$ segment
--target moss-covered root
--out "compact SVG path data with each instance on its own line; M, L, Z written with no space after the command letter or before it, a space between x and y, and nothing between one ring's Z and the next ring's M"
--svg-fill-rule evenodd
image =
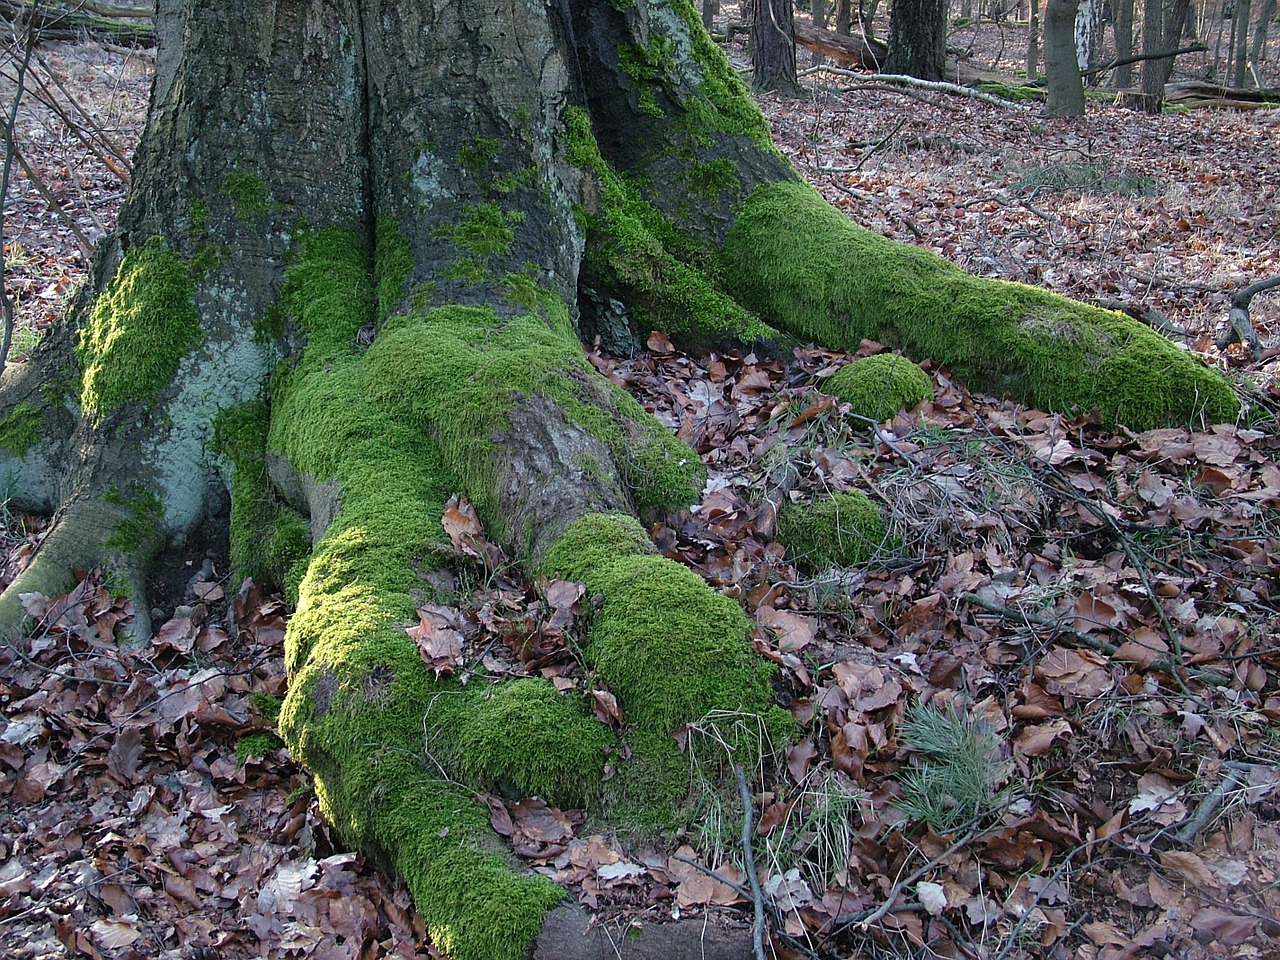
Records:
M897 354L881 354L855 360L847 364L822 385L822 390L849 404L852 413L879 422L934 396L932 383L928 375L908 359Z
M836 348L854 349L864 337L890 343L917 359L931 358L945 364L971 387L1009 393L1022 402L1053 411L1100 410L1107 423L1123 423L1135 429L1234 420L1239 403L1226 378L1134 320L1024 285L975 278L930 252L894 242L856 226L807 185L789 181L759 187L737 216L721 255L730 295L788 333Z
M789 557L796 566L811 573L835 566L851 566L864 564L893 544L884 518L878 507L861 491L836 494L812 503L787 504L780 511L775 539L787 547Z
M548 573L584 581L589 591L606 599L591 624L585 662L618 698L627 722L632 759L606 786L611 819L641 830L665 827L677 821L690 791L689 759L681 755L672 737L682 726L719 710L759 716L780 743L791 733L790 717L770 704L770 666L752 652L749 642L750 624L738 605L712 590L700 577L681 565L659 556L635 519L618 514L591 514L575 520L548 554L542 568ZM750 765L762 747L758 739L733 744L740 762Z
M28 616L20 598L22 594L33 593L54 596L68 592L76 583L73 567L85 570L105 565L109 584L132 598L136 613L127 637L133 641L150 637L149 609L145 601L143 570L158 542L153 536L150 543L139 542L136 550L126 550L120 540L123 531L129 531L140 522L137 513L130 505L87 497L72 500L65 505L54 526L29 564L0 596L0 639L15 640L21 636Z

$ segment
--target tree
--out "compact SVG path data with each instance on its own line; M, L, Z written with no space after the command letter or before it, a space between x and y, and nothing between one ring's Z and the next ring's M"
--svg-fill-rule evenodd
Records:
M633 830L656 830L690 815L688 765L672 735L715 712L741 720L720 735L740 764L792 733L790 716L770 704L769 668L752 653L746 615L685 567L658 555L638 520L693 503L704 480L698 457L588 364L576 335L597 330L624 338L659 328L686 345L737 345L781 352L800 339L851 349L871 335L978 385L1054 410L1090 409L1135 428L1235 416L1237 403L1225 380L1134 321L1026 286L975 279L934 255L861 230L799 180L777 151L744 86L706 34L691 0L492 6L421 0L160 0L152 103L126 210L96 256L90 285L55 332L0 382L0 448L12 506L55 516L42 549L0 599L0 628L21 643L23 592L62 593L76 568L102 565L144 613L146 565L163 549L229 523L235 572L283 582L296 605L285 644L290 683L279 726L294 754L313 772L321 808L346 839L404 877L439 949L462 960L520 958L562 893L551 881L515 871L493 832L479 791L539 795ZM459 561L445 525L462 538L472 521L457 494L472 504L486 530L529 570L583 582L595 606L582 654L596 681L617 696L627 726L619 735L544 680L432 675L407 631L421 603L449 589L440 571Z
M796 95L802 91L797 82L793 0L758 0L753 6L752 18L751 45L753 72L753 84L757 90Z
M1046 112L1050 116L1080 116L1086 109L1076 43L1075 29L1080 0L1047 0L1044 22L1044 56L1048 90Z
M946 18L948 7L946 0L895 0L891 11L888 42L888 58L884 69L890 73L903 74L927 80L945 80L946 30Z

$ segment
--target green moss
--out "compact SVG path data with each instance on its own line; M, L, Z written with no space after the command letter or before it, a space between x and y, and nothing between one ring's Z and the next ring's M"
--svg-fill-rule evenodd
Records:
M279 716L282 703L281 699L264 693L256 692L250 694L249 700L252 705L262 717L273 723L277 722Z
M494 190L500 193L507 194L515 192L517 189L531 187L537 182L537 168L531 164L505 175L493 181L492 186Z
M481 698L469 697L465 714L449 729L456 734L457 761L467 781L485 790L510 795L543 797L553 804L581 808L597 796L607 748L614 740L606 728L587 713L579 695L572 698L558 692L550 682L541 678L528 678L492 685Z
M858 227L805 184L790 182L760 186L738 215L722 252L723 272L737 298L788 333L839 349L855 349L864 337L890 343L911 357L937 359L972 387L1010 393L1023 402L1050 410L1100 410L1106 421L1141 429L1162 425L1234 420L1239 404L1225 378L1136 321L1028 286L973 277L933 253L889 240Z
M158 542L163 532L163 504L155 494L135 484L127 496L114 485L103 494L104 502L128 508L129 516L116 522L113 532L106 542L107 549L128 556L140 554L145 546Z
M161 391L170 383L183 356L201 344L203 335L195 306L193 284L185 264L155 236L144 245L130 250L110 284L99 296L81 333L77 353L82 369L81 405L87 417L98 421L129 401L152 404Z
M488 168L498 156L501 146L497 138L473 137L464 144L458 151L458 163L472 177L478 176Z
M369 396L406 425L431 435L439 445L447 466L491 530L505 532L505 523L494 498L494 483L501 465L492 439L509 429L509 412L517 398L544 395L554 400L570 419L607 444L631 485L636 506L655 511L676 509L691 502L704 479L703 467L689 449L644 413L636 401L596 375L568 330L567 313L547 321L537 314L500 319L490 308L452 306L434 309L423 317L405 317L381 334L366 356Z
M625 296L640 322L680 339L698 341L728 336L743 342L774 339L777 333L717 288L706 272L681 260L676 251L688 253L686 244L656 209L641 197L640 190L617 174L601 156L586 112L572 107L565 112L568 161L593 175L598 182L599 210L587 213L587 264L594 273Z
M259 175L246 171L233 171L224 176L221 186L223 194L231 201L233 214L237 220L247 221L270 212L272 208L266 183Z
M284 746L283 741L275 734L268 731L259 731L237 738L235 754L238 765L242 766L251 759L262 757Z
M776 154L768 124L755 103L748 88L731 66L724 53L711 38L701 23L700 12L691 0L668 0L668 5L684 22L692 43L692 57L700 70L699 94L683 103L684 113L683 122L695 136L705 141L710 133L748 137L762 150L770 154Z
M657 84L665 78L662 53L669 48L670 42L656 36L648 49L632 44L621 45L618 51L619 61L624 73L635 82L639 113L659 120L665 117L665 112L658 104L655 91Z
M517 211L503 211L496 203L486 202L469 205L458 223L437 228L434 235L450 239L458 248L478 257L492 257L504 255L508 252L515 239L514 226L524 219L524 215Z
M412 255L409 240L401 233L395 220L387 214L381 213L377 216L374 267L375 285L378 319L383 322L393 311L403 295L404 286L412 271Z
M341 511L318 545L299 587L299 600L285 640L291 689L280 714L280 728L292 752L314 773L321 809L344 837L405 878L437 949L458 960L518 960L541 927L546 911L564 895L549 879L519 875L506 860L488 825L488 808L459 783L465 771L444 772L424 752L424 716L431 743L457 735L443 721L460 688L479 704L484 692L478 681L471 691L431 679L403 625L413 622L423 586L417 572L440 565L447 547L440 518L450 484L437 445L420 429L393 415L369 395L376 375L367 361L383 338L361 357L351 347L351 336L373 314L368 259L351 236L321 230L308 236L285 281L286 306L311 339L300 365L279 383L269 439L270 448L287 456L297 470L341 486ZM457 751L446 742L438 750L446 759Z
M881 354L851 361L843 367L822 386L823 391L849 404L853 413L879 422L934 396L932 381L918 366L900 355L892 354Z
M736 165L728 158L719 158L714 160L697 162L689 166L688 179L690 190L713 202L724 192L735 193L741 189L741 183Z
M606 785L609 810L620 810L640 828L657 828L677 821L691 787L688 761L677 749L673 736L683 725L717 711L734 711L764 717L768 725L784 737L791 728L788 719L770 705L770 666L752 653L749 641L751 625L737 604L717 593L688 568L658 555L636 521L623 515L591 514L572 523L541 564L545 573L584 581L590 594L601 594L606 600L593 619L584 655L586 663L618 698L628 725L627 741L634 758ZM758 741L730 745L742 751L740 762L761 749Z
M188 270L194 282L198 282L202 280L222 263L225 248L215 244L207 243L200 247L188 263Z
M21 457L25 456L28 450L43 438L45 419L45 412L24 401L0 419L0 449Z
M207 204L202 198L194 197L189 202L189 211L191 222L191 236L196 239L207 235L210 211Z
M861 491L839 493L812 503L787 503L780 512L776 532L777 541L787 547L789 557L796 566L807 571L819 571L835 566L853 566L863 564L895 542L889 536L884 518L877 506Z

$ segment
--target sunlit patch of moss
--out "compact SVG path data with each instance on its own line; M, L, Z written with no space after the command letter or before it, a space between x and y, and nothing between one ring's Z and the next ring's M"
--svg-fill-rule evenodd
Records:
M811 503L787 503L780 512L776 532L777 541L787 547L788 556L797 567L808 572L820 571L835 566L854 566L864 564L876 556L896 547L896 540L889 535L885 519L876 504L860 490L846 493L838 493Z
M728 158L718 158L713 160L696 162L689 167L688 174L689 189L695 193L713 201L717 199L721 193L730 192L736 193L742 186L736 165Z
M270 212L272 207L266 182L257 174L246 171L232 171L225 175L221 185L222 193L231 201L234 218L241 221L248 221Z
M186 264L156 236L144 244L129 251L109 285L99 296L81 332L77 353L82 369L81 407L89 418L98 421L129 401L151 404L172 380L183 357L202 343L203 335L194 301L194 287Z
M618 698L628 724L627 741L633 757L606 786L606 807L643 831L676 823L691 789L689 767L672 738L683 725L717 711L737 711L760 716L785 741L792 728L790 717L770 704L770 666L752 652L749 641L751 625L737 604L717 593L688 568L658 555L636 520L624 515L590 514L571 524L541 564L545 573L583 581L589 592L606 598L593 618L584 655L586 663ZM758 757L761 743L741 742L739 761L750 765L753 750ZM680 664L680 669L655 669L654 664Z
M568 161L592 174L598 183L599 209L586 212L587 238L586 265L606 283L622 293L641 322L683 340L710 341L727 336L745 342L775 339L778 333L719 290L704 271L683 261L677 254L685 245L665 218L602 158L585 111L573 107L565 112Z
M458 223L441 226L434 231L435 235L447 238L460 248L478 257L493 257L507 254L515 238L514 226L524 219L523 213L516 211L504 211L497 203L486 202L468 206Z
M282 699L260 692L255 692L250 694L248 699L253 707L262 717L274 724L278 719L282 703Z
M760 186L738 215L722 251L723 276L736 297L786 332L839 349L855 349L864 337L890 343L911 357L939 360L972 387L1009 393L1025 403L1056 411L1099 409L1106 421L1136 428L1234 420L1240 406L1226 379L1135 320L1027 286L973 277L929 251L894 242L856 226L806 184L787 182Z
M45 412L30 403L24 402L0 418L0 449L20 457L25 456L28 450L44 437Z
M490 829L488 809L461 780L465 771L443 772L424 751L424 728L457 738L448 724L432 727L433 705L439 699L443 716L458 686L432 680L406 630L425 588L417 572L439 566L447 549L440 516L451 483L434 440L370 397L373 374L367 360L382 338L363 357L356 354L350 337L373 313L371 265L352 236L321 230L304 239L302 254L285 279L286 306L311 339L298 367L279 382L268 443L300 472L341 487L341 510L318 545L299 585L298 608L285 637L290 689L280 715L280 729L295 756L313 772L322 810L344 837L404 877L437 949L458 960L518 960L541 928L545 914L564 894L546 878L520 875L507 860ZM478 706L485 695L479 682L467 695Z
M877 421L882 421L902 410L912 408L922 401L934 397L932 381L918 366L904 357L894 354L881 354L850 361L822 385L823 392L830 394L849 404L852 413Z
M284 746L284 742L275 734L268 731L257 731L237 738L235 749L237 764L241 766L245 765L249 760L259 758L271 753Z

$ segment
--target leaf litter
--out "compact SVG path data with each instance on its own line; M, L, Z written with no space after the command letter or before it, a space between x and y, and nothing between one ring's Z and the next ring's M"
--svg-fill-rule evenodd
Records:
M926 948L937 955L1002 957L1261 956L1280 931L1280 815L1277 569L1280 474L1274 418L1203 430L1107 431L1091 417L1047 414L969 392L926 359L936 398L869 431L820 388L848 356L809 347L783 359L739 353L687 357L656 333L636 358L592 350L591 361L700 452L711 477L699 505L653 526L656 544L741 603L756 619L755 648L779 666L777 689L803 733L752 790L760 813L753 852L768 902L777 957L887 955ZM144 649L119 648L112 639L131 611L92 571L67 597L23 599L47 624L24 651L1 650L0 922L15 956L432 956L405 891L339 845L311 802L306 776L279 746L237 762L237 741L273 728L264 706L283 693L284 604L256 586L197 577L185 604ZM1265 209L1275 190L1271 118L1199 114L1150 120L1092 105L1089 120L1020 128L992 107L965 105L964 134L980 151L877 150L856 172L830 172L833 151L863 159L851 133L896 123L905 107L888 94L828 95L809 103L764 99L784 151L834 201L876 230L929 243L977 272L1050 285L1076 297L1134 296L1192 330L1191 345L1206 351L1231 290L1276 268ZM522 581L463 501L451 502L445 529L463 559L454 605L424 607L409 625L429 668L472 682L532 674L590 695L601 721L626 730L616 698L583 670L576 654L593 602L578 583ZM530 867L555 878L603 916L648 920L746 904L742 851L731 841L631 848L593 830L583 812L491 797L492 823ZM882 507L894 536L864 568L801 574L771 534L780 503L863 489ZM1101 152L1133 159L1165 189L1136 201L1044 191L1024 203L1011 174ZM967 773L921 741L969 730L991 753L981 805L958 812ZM8 530L5 582L29 559L44 527L31 517ZM1277 399L1273 366L1231 349L1220 359L1252 377L1264 402ZM906 793L915 783L954 825L940 832ZM913 102L910 121L930 130L956 120ZM1260 303L1254 322L1274 340L1275 308ZM934 719L911 725L921 704Z

